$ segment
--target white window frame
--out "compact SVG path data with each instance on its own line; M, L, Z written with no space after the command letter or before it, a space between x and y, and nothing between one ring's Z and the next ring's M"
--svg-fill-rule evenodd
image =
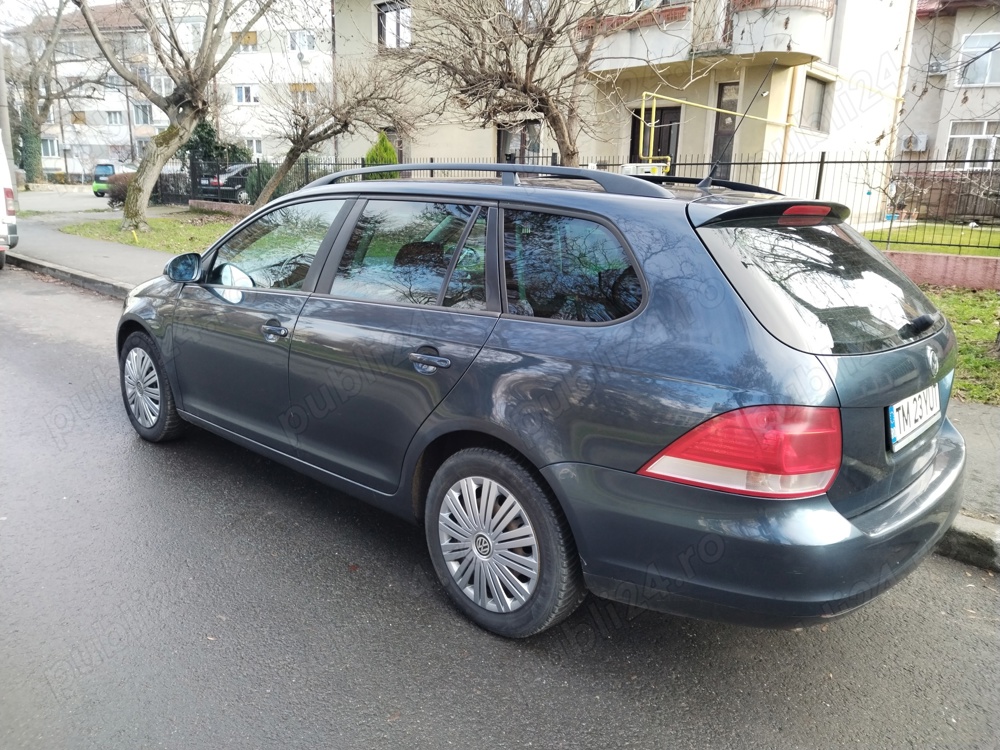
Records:
M174 82L169 76L163 75L153 75L149 77L148 82L153 91L160 95L165 97L174 91Z
M121 125L125 124L123 112L115 110L117 111L106 111L106 119L108 125Z
M823 78L807 75L803 87L803 94L800 125L801 128L815 132L827 133L829 129L828 119L829 105L829 99L832 88L831 83ZM807 118L811 118L816 113L812 111L807 111L806 107L810 81L822 86L822 95L818 115L820 120L814 128L814 123L806 124Z
M289 51L311 51L316 49L316 41L315 36L311 31L303 29L289 31Z
M153 121L153 106L149 103L133 102L133 122L137 125L151 125ZM143 116L140 116L140 112L142 112ZM148 115L144 114L148 112Z
M58 140L54 138L41 138L41 153L42 157L58 157L61 155Z
M263 156L262 139L258 138L245 138L245 144L249 151L255 156Z
M1000 33L979 33L965 35L962 41L960 61L958 72L958 83L962 86L973 86L977 87L1000 86ZM982 70L982 80L972 80L967 76L974 70ZM971 50L967 48L970 42L980 38L985 38ZM991 47L992 51L987 52Z
M989 167L981 161L988 161L1000 158L1000 149L998 149L998 139L1000 139L1000 120L954 120L950 123L948 146L946 157L949 163L954 162L957 169L967 170L984 169ZM952 134L957 124L975 124L981 125L981 132L977 134L961 135ZM973 160L972 156L976 141L989 141L984 159ZM964 141L963 155L952 158L952 151L959 141ZM991 123L996 133L989 133Z
M239 106L260 104L259 84L239 84L234 86L234 103Z

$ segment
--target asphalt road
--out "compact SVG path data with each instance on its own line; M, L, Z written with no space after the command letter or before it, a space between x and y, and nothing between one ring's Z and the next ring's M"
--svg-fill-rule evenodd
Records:
M0 273L0 743L2 750L68 748L130 749L484 747L791 748L1000 748L1000 580L937 556L879 600L847 618L802 632L764 631L677 619L592 599L564 625L528 641L508 642L480 631L455 613L433 581L419 531L198 429L168 447L145 444L131 432L120 401L112 340L120 304L10 267Z

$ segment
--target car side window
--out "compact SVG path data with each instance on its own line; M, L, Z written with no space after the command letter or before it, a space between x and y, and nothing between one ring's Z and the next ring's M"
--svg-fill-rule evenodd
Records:
M332 295L385 302L437 305L456 250L464 264L455 273L456 284L451 284L443 304L459 307L474 307L477 294L484 300L483 251L477 254L468 242L461 249L459 245L471 218L477 214L477 207L433 202L371 200L366 205L352 233L332 286ZM466 246L471 248L463 255Z
M294 204L269 212L230 237L218 251L209 278L209 283L230 286L296 290L301 288L311 265L330 227L344 204L345 200L322 200Z
M508 313L529 317L588 322L606 322L625 316L637 309L642 299L642 288L635 270L621 243L609 229L596 222L576 217L521 210L504 210L504 266Z

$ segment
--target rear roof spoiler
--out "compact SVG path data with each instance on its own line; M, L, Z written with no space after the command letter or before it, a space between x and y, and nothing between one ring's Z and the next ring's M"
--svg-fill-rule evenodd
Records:
M825 201L782 199L780 200L762 200L758 202L743 202L736 205L713 201L699 201L689 204L688 209L689 218L695 228L744 223L756 220L773 220L780 225L793 226L839 223L847 219L851 210L843 204Z

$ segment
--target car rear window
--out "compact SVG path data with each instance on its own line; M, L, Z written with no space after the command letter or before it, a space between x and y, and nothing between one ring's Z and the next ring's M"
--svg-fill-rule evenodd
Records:
M849 354L881 351L905 345L938 331L945 321L922 292L861 235L842 222L797 226L782 225L780 217L726 222L701 227L697 231L752 312L772 334L790 346L813 354Z
M114 166L110 165L96 165L94 172L95 178L106 177L114 174L115 170Z

